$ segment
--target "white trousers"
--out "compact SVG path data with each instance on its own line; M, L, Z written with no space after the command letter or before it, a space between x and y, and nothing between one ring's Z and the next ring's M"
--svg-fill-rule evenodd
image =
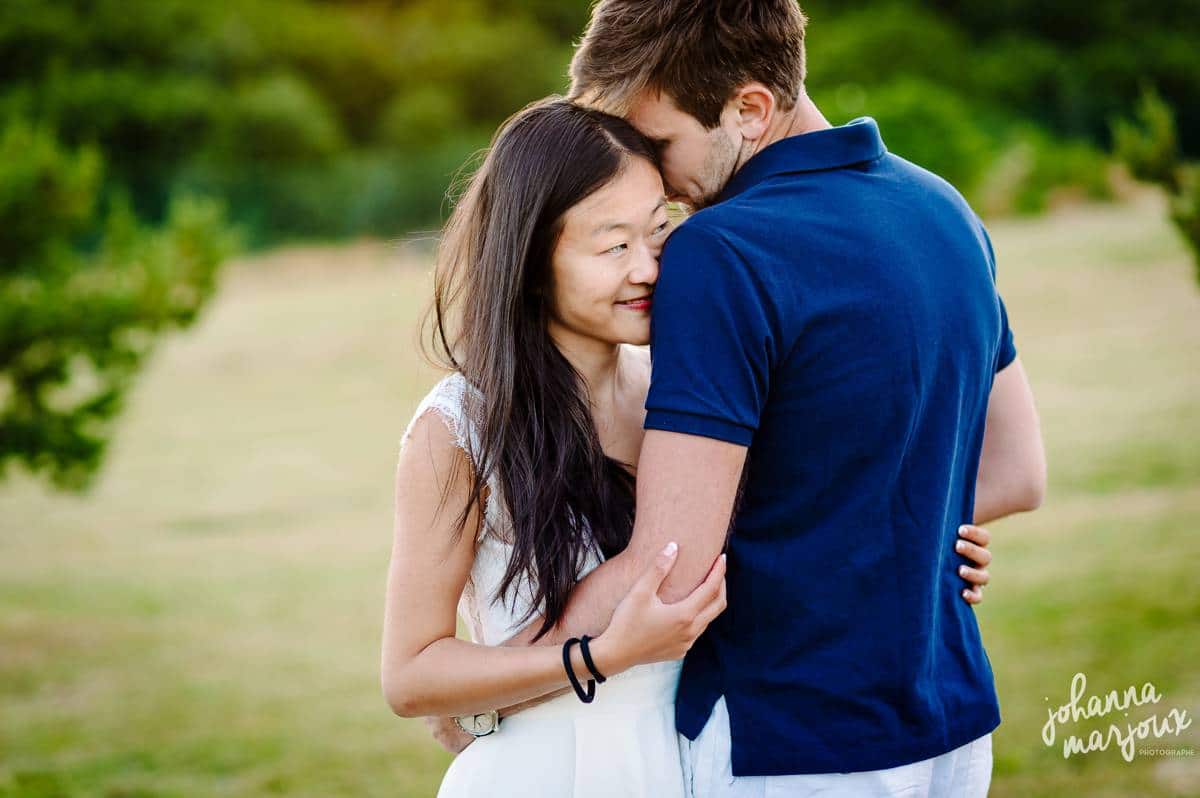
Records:
M725 699L723 695L717 702L704 728L694 742L678 734L685 783L685 793L690 798L800 798L807 796L869 798L984 798L989 790L992 766L991 734L987 734L956 749L932 758L881 770L841 773L733 777L731 765L729 719Z

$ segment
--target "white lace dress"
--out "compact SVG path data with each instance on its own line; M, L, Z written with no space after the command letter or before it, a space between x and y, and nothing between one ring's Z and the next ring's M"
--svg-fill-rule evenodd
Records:
M643 797L648 798L681 798L685 793L673 708L682 659L639 666L612 676L597 688L596 700L585 705L571 692L503 720L497 733L477 739L451 763L438 792L438 798L477 798L481 796L541 796L585 798ZM470 577L457 607L475 643L498 645L517 632L532 595L527 581L513 586L503 601L491 601L503 579L511 549L511 523L498 487L491 483ZM415 420L432 410L444 421L462 449L470 453L478 423L472 417L481 405L479 393L457 372L442 379L420 403L400 444L404 444ZM581 570L581 576L600 564L597 555L591 555Z

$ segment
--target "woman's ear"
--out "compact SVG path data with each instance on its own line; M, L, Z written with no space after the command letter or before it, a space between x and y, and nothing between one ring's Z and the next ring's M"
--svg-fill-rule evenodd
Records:
M730 101L735 115L735 123L745 140L756 141L765 135L773 118L776 105L774 94L766 85L753 81L739 88Z

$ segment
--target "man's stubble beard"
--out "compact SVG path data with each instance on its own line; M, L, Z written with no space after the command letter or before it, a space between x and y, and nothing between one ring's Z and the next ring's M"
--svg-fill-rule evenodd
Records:
M734 175L748 157L744 157L747 142L743 141L741 148L736 146L719 126L712 133L712 145L709 150L702 168L700 187L704 193L700 198L692 198L690 204L694 212L716 203L719 197Z

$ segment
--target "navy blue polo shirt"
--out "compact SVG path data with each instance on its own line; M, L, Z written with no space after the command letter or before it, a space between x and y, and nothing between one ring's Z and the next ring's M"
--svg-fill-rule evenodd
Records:
M652 319L652 375L645 427L710 437L748 446L747 480L728 546L728 608L695 644L684 661L676 702L677 730L694 740L718 698L725 695L731 723L733 776L879 770L943 754L993 730L1001 722L993 676L972 607L961 596L956 528L971 521L987 401L995 374L1017 356L997 289L992 247L978 217L949 183L886 150L874 120L864 117L849 124L780 140L749 159L712 206L697 212L674 232L664 248Z

